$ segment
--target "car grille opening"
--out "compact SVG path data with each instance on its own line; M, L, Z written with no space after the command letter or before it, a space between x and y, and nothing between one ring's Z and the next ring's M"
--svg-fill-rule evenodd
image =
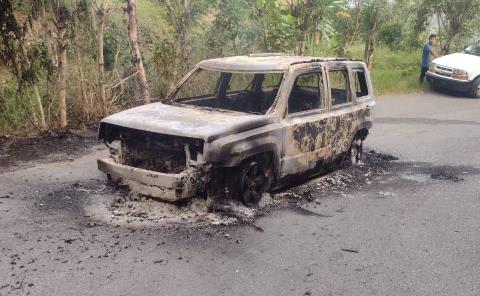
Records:
M435 74L446 77L450 77L450 79L453 75L453 70L452 68L436 65L435 70Z
M125 165L159 172L176 174L184 171L187 167L187 156L186 149L189 149L191 160L196 160L197 154L203 152L203 141L196 139L175 136L128 129L122 129L119 133L119 138L121 145L120 162Z

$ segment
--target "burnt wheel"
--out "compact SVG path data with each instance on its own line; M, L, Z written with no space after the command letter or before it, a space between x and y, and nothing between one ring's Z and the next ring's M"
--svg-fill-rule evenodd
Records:
M349 152L349 156L351 164L354 165L360 165L363 154L363 141L361 137L357 136L356 136L352 142Z
M238 171L237 179L235 182L234 187L236 187L236 192L233 192L242 203L249 207L256 206L261 199L263 194L267 189L269 182L269 178L265 175L265 170L259 161L251 160L253 161L248 161L241 164Z

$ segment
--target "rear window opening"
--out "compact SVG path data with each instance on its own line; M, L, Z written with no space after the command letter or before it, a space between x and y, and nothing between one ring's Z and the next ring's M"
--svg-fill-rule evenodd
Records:
M357 99L358 98L363 97L369 95L368 86L366 78L365 69L355 68L351 71L353 72L354 83L354 87Z
M265 114L273 104L277 96L278 91L283 79L283 73L233 73L198 69L176 92L170 99L170 104L177 104L190 105L202 107L257 114Z

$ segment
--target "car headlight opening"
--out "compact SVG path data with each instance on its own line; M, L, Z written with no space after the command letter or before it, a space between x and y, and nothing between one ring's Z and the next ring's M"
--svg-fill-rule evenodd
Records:
M466 71L459 69L453 69L453 73L452 78L459 80L468 80L468 73Z

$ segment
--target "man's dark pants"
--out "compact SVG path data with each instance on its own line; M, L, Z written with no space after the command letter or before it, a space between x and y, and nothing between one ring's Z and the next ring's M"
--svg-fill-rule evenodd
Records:
M425 75L429 68L430 67L421 67L421 71L419 81L422 85L424 83Z

